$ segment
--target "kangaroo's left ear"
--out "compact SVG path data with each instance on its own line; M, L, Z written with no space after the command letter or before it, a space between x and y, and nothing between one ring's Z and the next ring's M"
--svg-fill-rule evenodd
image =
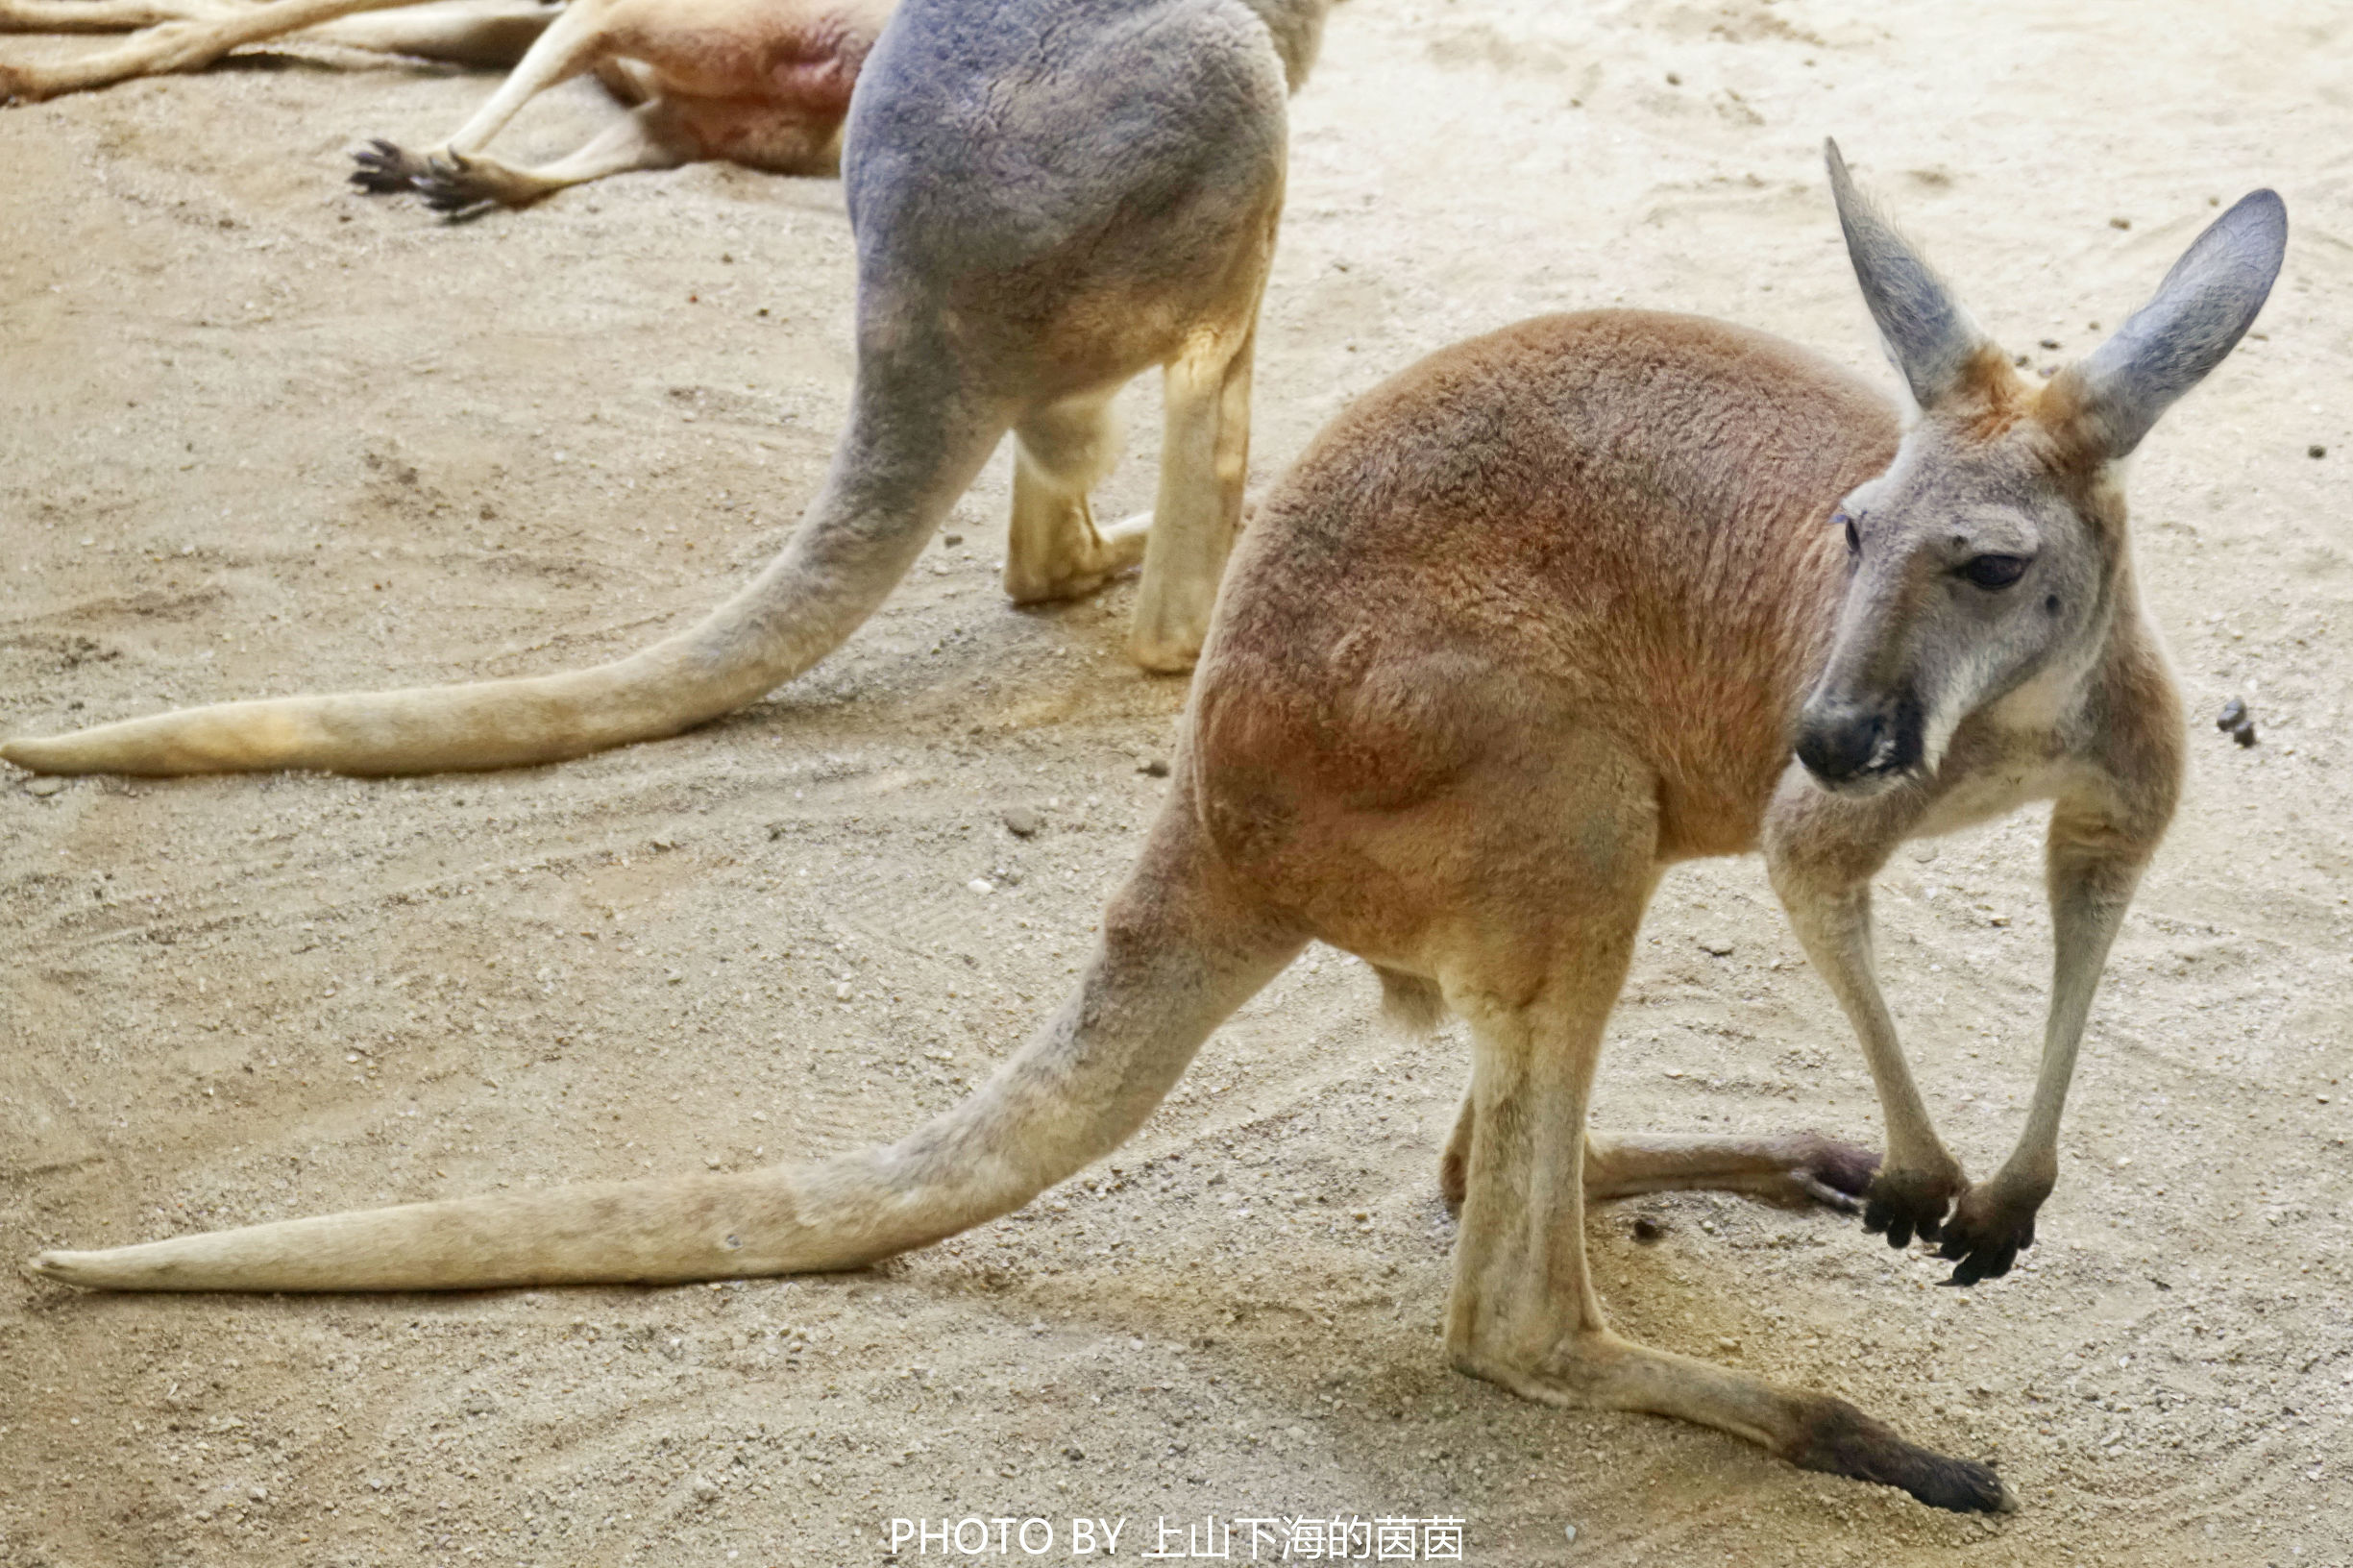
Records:
M2282 265L2287 231L2285 205L2275 192L2263 188L2242 199L2205 230L2169 272L2153 297L2095 352L2064 372L2054 389L2068 381L2108 455L2119 458L2131 453L2166 409L2218 365L2252 325Z

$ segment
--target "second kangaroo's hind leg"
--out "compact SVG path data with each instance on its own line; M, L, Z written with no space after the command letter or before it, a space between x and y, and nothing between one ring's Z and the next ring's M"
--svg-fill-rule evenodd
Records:
M1105 532L1096 527L1088 493L1117 462L1121 436L1108 391L1072 397L1032 411L1017 423L1016 471L1003 585L1017 604L1076 598L1091 591L1111 576L1142 560L1151 518L1132 519Z
M1263 256L1248 285L1249 313L1237 326L1195 332L1164 372L1164 425L1160 476L1130 640L1131 657L1144 669L1172 674L1190 669L1200 650L1226 563L1240 527L1248 464L1249 408L1258 293L1263 282ZM1135 524L1122 524L1114 533L1123 534Z

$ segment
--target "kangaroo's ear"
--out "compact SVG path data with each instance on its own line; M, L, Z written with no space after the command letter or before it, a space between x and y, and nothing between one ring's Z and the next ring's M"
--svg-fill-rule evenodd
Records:
M2109 456L2129 454L2167 408L2215 368L2247 331L2267 298L2282 263L2287 233L2285 205L2275 192L2264 188L2244 197L2208 227L2168 273L2153 298L2099 348L2064 373Z
M1863 293L1893 361L1904 377L1919 406L1928 409L1959 384L1971 360L1989 342L1946 284L1855 185L1834 141L1826 141L1825 150L1830 182L1849 253Z

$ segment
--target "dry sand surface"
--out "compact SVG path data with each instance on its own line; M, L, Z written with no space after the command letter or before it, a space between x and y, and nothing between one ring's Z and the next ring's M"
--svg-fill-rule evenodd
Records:
M1836 237L1816 147L1832 133L2009 346L2047 365L2082 352L2142 299L2218 202L2274 184L2294 223L2287 269L2254 337L2147 442L2133 478L2139 563L2195 715L2189 800L2121 937L2089 1038L2043 1238L2013 1277L1962 1292L1841 1215L1699 1195L1619 1205L1592 1222L1603 1290L1629 1333L1844 1395L1942 1448L1998 1459L2023 1510L1961 1519L1660 1419L1544 1409L1448 1371L1436 1336L1452 1245L1434 1167L1465 1070L1462 1040L1385 1033L1360 963L1312 950L1213 1040L1171 1101L1115 1161L1007 1220L868 1274L711 1286L343 1299L97 1298L0 1275L0 1562L11 1564L876 1564L893 1516L1051 1516L1056 1555L900 1559L1067 1562L1068 1516L1126 1517L1131 1560L1160 1516L1460 1516L1477 1563L2342 1564L2353 1559L2353 1312L2348 1312L2348 725L2353 145L2342 6L1365 1L1343 8L1295 111L1294 187L1261 345L1255 469L1262 484L1350 398L1440 344L1540 311L1622 303L1724 314L1812 345L1887 383ZM0 1256L498 1188L758 1164L887 1139L948 1104L1017 1045L1066 986L1157 801L1184 687L1123 663L1127 583L1067 610L1016 612L994 586L1008 480L1001 457L884 610L816 674L699 733L547 770L435 779L0 780ZM815 487L847 388L850 262L838 185L712 167L625 178L459 226L339 185L359 137L429 140L488 91L478 76L341 67L316 52L0 112L0 731L39 731L233 696L530 672L621 652L711 603L772 551ZM1663 890L1604 1066L1608 1125L1878 1132L1858 1052L1749 860L1681 869ZM1973 1170L1990 1171L2022 1123L2049 962L2034 820L1903 850L1882 882L1885 972L1933 1108ZM519 143L557 150L613 111L582 84L532 110ZM2243 751L2204 721L2234 694L2255 704L2262 744ZM1144 503L1153 442L1139 437L1102 509Z

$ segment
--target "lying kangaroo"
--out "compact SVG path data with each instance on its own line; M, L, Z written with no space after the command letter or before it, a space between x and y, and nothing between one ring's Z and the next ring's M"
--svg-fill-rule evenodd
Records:
M503 59L515 69L489 101L446 142L418 155L380 139L359 154L353 183L375 194L418 190L438 210L460 211L493 202L518 208L565 187L621 173L719 159L782 174L830 174L838 162L841 127L861 64L890 14L895 0L576 0L560 10L504 5L384 13L405 0L286 0L240 8L201 0L0 0L0 27L95 30L108 23L150 29L113 50L45 67L0 67L0 97L42 98L146 74L200 68L235 47L304 30L308 37L352 46L476 63ZM537 93L592 69L633 111L576 153L539 168L516 168L482 156L481 149ZM527 33L527 53L510 52Z
M1856 193L1832 147L1829 174L1858 281L1921 410L1907 429L1873 390L1791 344L1702 318L1613 311L1535 320L1442 352L1369 395L1314 441L1243 540L1201 666L1169 796L1073 995L974 1096L892 1147L806 1165L413 1205L35 1260L37 1273L88 1287L339 1291L692 1279L851 1268L999 1216L1115 1148L1143 1121L1214 1027L1316 938L1368 958L1401 1003L1450 1006L1471 1024L1472 1082L1442 1169L1462 1219L1446 1335L1454 1364L1537 1400L1675 1414L1758 1442L1801 1465L1891 1484L1949 1509L2013 1507L1991 1469L1920 1449L1846 1403L1630 1342L1609 1332L1586 1270L1585 1201L1667 1188L1726 1187L1788 1196L1861 1190L1892 1240L1942 1231L1966 1281L2006 1270L2051 1183L2057 1118L2095 981L2136 879L2171 814L2185 744L2178 702L2130 572L2120 466L2166 406L2218 363L2257 314L2283 255L2283 204L2259 191L2217 220L2110 342L2042 387L2022 382L1926 266ZM1607 1138L1585 1131L1594 1067L1648 898L1668 863L1761 846L1803 941L1861 1030L1887 1114L1886 1163L1810 1138ZM1872 973L1868 885L1893 845L2048 797L2057 970L2042 1078L2018 1154L1991 1183L1966 1187L1912 1087Z
M836 648L885 598L1010 427L1018 441L1004 586L1021 603L1078 597L1140 560L1143 568L1129 651L1147 670L1183 671L1194 661L1241 512L1253 337L1285 188L1287 94L1312 61L1329 0L1018 0L979 8L949 0L908 0L869 59L849 117L844 177L859 254L858 362L849 416L825 482L782 553L754 582L701 624L629 657L586 671L471 685L225 704L0 745L0 757L36 772L164 774L300 768L381 775L535 764L679 732L754 700ZM1087 497L1117 454L1111 398L1151 365L1164 367L1165 426L1155 511L1098 531Z

